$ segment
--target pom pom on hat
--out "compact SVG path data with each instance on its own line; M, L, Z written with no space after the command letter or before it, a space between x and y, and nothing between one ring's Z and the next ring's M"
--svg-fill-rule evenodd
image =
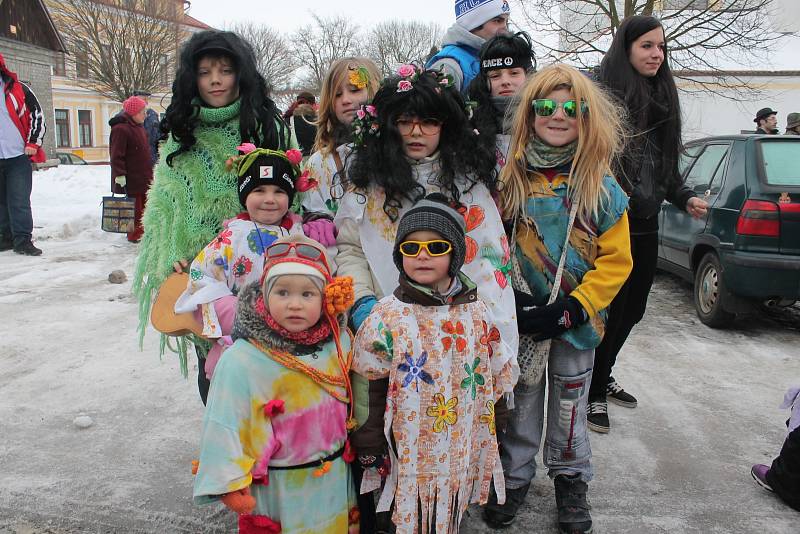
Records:
M136 96L132 96L125 100L122 105L124 112L131 116L135 115L140 112L147 107L146 103L143 99Z

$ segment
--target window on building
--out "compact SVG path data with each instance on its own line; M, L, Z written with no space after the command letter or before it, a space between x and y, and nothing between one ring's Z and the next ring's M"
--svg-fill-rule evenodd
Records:
M159 60L159 65L160 83L163 87L169 85L169 60L167 54L162 54Z
M92 128L91 111L87 110L79 110L78 113L79 137L80 147L89 147L93 146L92 139Z
M55 109L56 139L57 147L71 147L70 138L69 110L63 109Z
M66 76L66 67L65 54L62 52L57 52L56 55L54 67L54 75L59 76Z
M74 52L76 64L76 69L77 77L85 79L89 77L89 69L88 46L85 41L76 41Z

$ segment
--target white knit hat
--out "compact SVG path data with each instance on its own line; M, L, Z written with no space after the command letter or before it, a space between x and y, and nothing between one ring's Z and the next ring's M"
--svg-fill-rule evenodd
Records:
M511 11L507 0L455 0L455 7L456 23L468 31L471 31L492 19L503 14L507 14Z

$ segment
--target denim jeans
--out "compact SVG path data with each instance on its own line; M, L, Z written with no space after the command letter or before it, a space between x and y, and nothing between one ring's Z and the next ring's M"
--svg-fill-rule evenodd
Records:
M594 350L578 350L568 343L553 339L550 351L546 375L549 392L547 396L547 425L543 455L543 460L551 479L562 474L570 475L579 474L584 482L592 480L591 449L587 430L586 411L594 354ZM517 489L530 483L536 475L536 455L540 449L544 421L545 381L544 375L538 384L531 385L519 383L514 390L514 405L505 433L498 433L506 487L510 489Z
M0 159L0 235L13 238L13 246L20 246L31 240L33 224L30 200L32 185L32 167L29 159L25 154L12 158Z

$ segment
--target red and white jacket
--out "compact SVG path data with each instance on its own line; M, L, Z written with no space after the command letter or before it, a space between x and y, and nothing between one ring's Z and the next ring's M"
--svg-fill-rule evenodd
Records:
M26 147L34 148L37 152L30 157L31 161L38 163L44 162L46 158L42 145L46 129L43 112L35 95L29 87L18 80L18 76L7 68L2 54L0 54L0 74L3 78L5 103L11 118L18 129Z

